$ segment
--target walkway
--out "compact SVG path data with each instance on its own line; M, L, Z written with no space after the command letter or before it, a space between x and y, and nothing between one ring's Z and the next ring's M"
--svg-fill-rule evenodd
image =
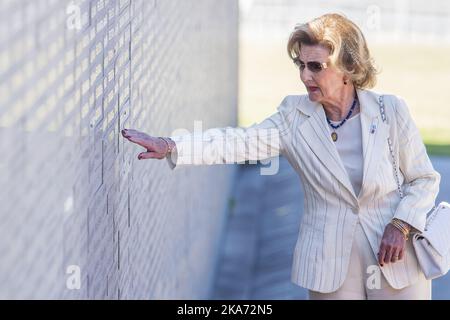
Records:
M292 255L296 241L303 203L303 193L300 179L285 159L281 157L279 174L271 176L261 176L257 165L240 166L234 197L235 205L232 210L225 238L224 248L219 266L216 288L213 299L307 299L307 290L297 286L290 282ZM450 200L450 158L440 157L431 157L435 169L442 174L441 189L437 201ZM450 273L444 277L433 281L433 299L450 299Z

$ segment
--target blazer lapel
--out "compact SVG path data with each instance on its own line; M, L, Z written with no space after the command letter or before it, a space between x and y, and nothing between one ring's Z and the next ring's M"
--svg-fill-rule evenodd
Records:
M369 188L375 178L377 171L377 167L383 154L382 150L386 147L389 133L389 126L382 121L378 101L379 95L365 90L357 90L357 94L361 105L361 118L362 134L363 154L364 164L363 181L360 193L358 197L360 201L364 197L366 192Z
M347 172L335 145L331 138L331 132L327 123L325 112L321 104L311 101L307 98L303 100L304 104L296 105L298 109L309 117L307 118L298 129L299 132L313 152L319 159L323 165L349 192L355 200L360 200L365 194L366 189L371 183L375 176L376 168L382 154L381 150L387 142L388 132L388 126L381 119L378 106L377 95L365 90L356 90L360 103L362 138L362 146L364 163L363 166L363 181L359 195L356 195Z
M298 129L299 132L313 152L323 164L338 181L342 183L345 188L356 198L347 172L344 166L332 139L330 131L327 124L325 112L321 104L313 102L305 98L306 104L305 106L299 106L300 111L310 116Z

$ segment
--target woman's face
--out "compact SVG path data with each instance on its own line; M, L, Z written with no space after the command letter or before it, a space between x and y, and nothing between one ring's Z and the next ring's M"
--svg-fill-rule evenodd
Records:
M311 101L322 103L332 100L340 96L344 86L344 74L329 63L329 56L330 52L329 49L321 45L306 45L302 44L299 58L301 66L300 71L300 77L306 88ZM317 72L311 71L308 67L308 62L312 62L327 63L327 67Z

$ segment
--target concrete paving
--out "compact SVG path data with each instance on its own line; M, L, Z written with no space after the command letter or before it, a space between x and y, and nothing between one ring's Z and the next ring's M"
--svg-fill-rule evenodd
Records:
M307 299L307 290L293 284L290 280L292 257L297 237L303 204L303 194L301 180L285 159L281 157L279 174L271 176L260 176L260 167L256 165L240 166L234 194L235 205L231 211L223 248L217 273L217 279L212 299L276 299ZM450 201L450 157L431 157L434 167L442 176L440 192L436 201ZM450 273L433 281L433 299L450 299Z

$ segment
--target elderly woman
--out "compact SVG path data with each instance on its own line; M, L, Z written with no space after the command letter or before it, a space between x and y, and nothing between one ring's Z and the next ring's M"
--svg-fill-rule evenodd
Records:
M295 284L307 288L311 299L431 299L431 280L426 279L418 264L409 233L415 231L423 231L427 212L433 207L439 188L440 176L432 166L418 130L404 101L393 95L384 96L384 108L380 107L380 94L367 90L375 86L376 72L362 31L352 22L339 14L327 14L294 28L287 45L290 58L299 68L299 75L309 94L287 96L272 116L248 128L216 128L207 130L202 135L190 134L168 137L153 137L135 130L122 130L123 137L146 148L147 152L139 154L139 159L167 159L172 169L184 164L201 164L235 163L247 160L260 160L279 155L285 156L302 180L304 188L304 212L294 253L291 279ZM202 148L192 150L192 143L200 143Z

